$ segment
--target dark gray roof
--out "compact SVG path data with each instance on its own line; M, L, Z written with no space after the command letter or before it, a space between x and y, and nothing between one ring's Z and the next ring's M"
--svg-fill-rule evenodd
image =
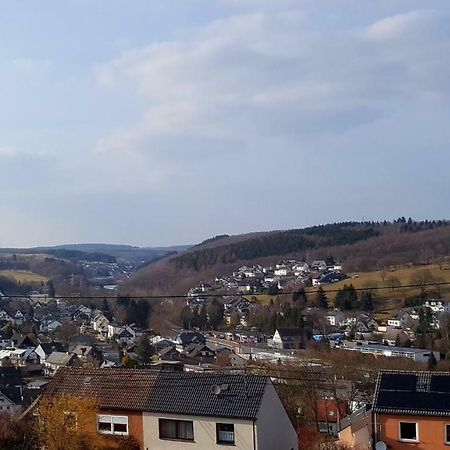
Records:
M393 371L380 371L378 378L374 398L374 405L373 410L377 413L391 413L420 415L443 416L450 416L450 372L437 372Z
M263 376L209 373L170 372L160 372L150 396L149 410L155 412L190 415L224 417L248 419L256 419L265 388L268 382L268 378ZM227 386L218 396L213 392L213 386Z
M297 328L278 328L277 330L280 335L281 338L300 337L301 337L303 332L301 329Z
M13 367L0 367L0 387L20 386L23 384L22 375L20 369Z
M46 395L70 394L83 395L97 398L100 408L139 410L169 414L208 416L254 420L257 416L266 385L271 382L268 377L252 375L230 374L156 371L144 369L122 369L118 368L104 369L64 368L58 371L47 387ZM223 386L222 392L218 395L213 392L214 386Z

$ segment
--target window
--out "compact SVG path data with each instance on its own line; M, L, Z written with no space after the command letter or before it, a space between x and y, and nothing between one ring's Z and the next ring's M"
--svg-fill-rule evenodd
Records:
M222 423L217 423L216 426L216 431L217 443L220 444L227 444L234 445L235 441L234 428L234 424Z
M159 435L160 439L170 439L189 440L194 441L193 422L191 421L175 420L165 419L159 419Z
M401 441L419 442L418 441L418 424L414 422L400 422L399 425L399 436Z
M449 444L450 446L450 424L445 424L445 444Z
M77 428L77 414L74 412L64 412L64 427L68 430L76 430Z
M97 422L97 426L98 432L103 434L126 435L128 434L128 418L129 417L125 416L98 415Z

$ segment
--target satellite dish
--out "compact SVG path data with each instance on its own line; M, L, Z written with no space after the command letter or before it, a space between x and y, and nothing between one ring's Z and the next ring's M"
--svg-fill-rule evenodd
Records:
M387 445L382 441L378 441L380 442L377 442L375 446L375 450L387 450Z
M212 391L215 395L219 395L221 393L221 389L222 390L220 385L213 385L212 387Z

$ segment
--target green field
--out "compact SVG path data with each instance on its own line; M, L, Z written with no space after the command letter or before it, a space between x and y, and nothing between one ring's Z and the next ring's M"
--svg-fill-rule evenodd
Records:
M34 283L47 282L48 278L34 273L30 271L22 270L0 270L0 276L10 278L16 282L25 283Z

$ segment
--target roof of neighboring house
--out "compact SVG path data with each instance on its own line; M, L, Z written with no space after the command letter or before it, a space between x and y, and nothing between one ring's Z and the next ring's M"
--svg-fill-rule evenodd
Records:
M281 338L292 337L301 337L303 333L303 331L301 329L297 328L278 328L277 330Z
M58 370L46 391L45 395L72 394L97 398L101 409L119 409L145 411L173 414L238 418L251 420L256 419L266 385L271 381L268 377L252 375L230 374L157 371L142 369L122 369L118 368L104 369L67 368ZM213 392L214 386L223 386L222 392L218 395Z
M347 415L348 408L348 404L345 400L324 399L320 399L316 401L316 406L317 420L320 422L337 422L341 419Z
M52 352L46 359L46 364L52 364L56 365L65 366L69 364L73 358L77 358L75 354L70 354L63 352Z
M201 342L205 343L206 339L204 335L198 332L192 332L188 331L190 332L181 332L178 336L178 341L183 345L187 345L194 342L198 343Z
M76 345L71 351L71 353L73 353L79 356L88 356L92 354L93 352L93 348L92 346L84 345Z
M436 416L450 416L450 372L430 372L400 371L380 371L377 382L374 398L374 405L373 410L377 413L385 413L406 414Z
M19 387L2 387L0 390L1 394L2 394L6 397L13 403L16 405L20 405L22 402L21 388Z
M0 367L0 386L18 386L23 384L22 376L20 369L13 367Z
M50 355L53 351L63 352L64 349L61 343L57 342L54 342L50 343L41 343L40 346L46 355Z

